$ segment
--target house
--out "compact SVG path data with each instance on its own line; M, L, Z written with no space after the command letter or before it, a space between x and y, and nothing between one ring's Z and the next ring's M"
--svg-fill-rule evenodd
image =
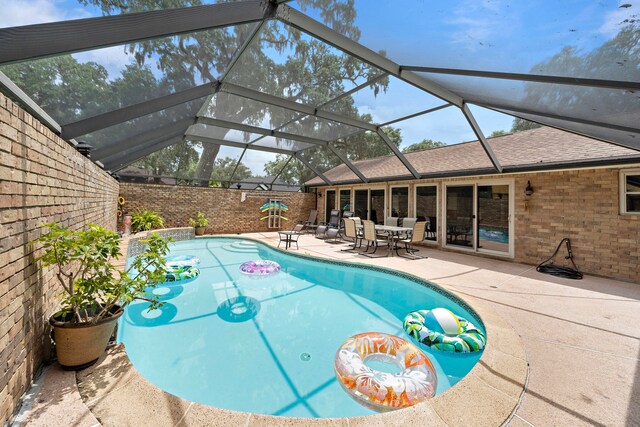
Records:
M535 265L551 256L562 239L570 237L576 264L583 272L609 277L636 281L640 279L640 152L579 135L547 127L487 139L504 170L500 174L493 168L479 141L474 141L404 154L420 176L417 180L396 156L354 161L353 165L369 182L363 183L347 165L342 164L324 173L331 186L318 177L304 184L317 189L319 217L324 218L331 209L349 206L358 216L383 223L387 217L417 217L429 223L425 244L442 249L510 259Z

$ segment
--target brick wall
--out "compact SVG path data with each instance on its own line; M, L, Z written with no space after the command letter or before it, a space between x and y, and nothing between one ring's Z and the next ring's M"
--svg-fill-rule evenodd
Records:
M209 220L209 224L205 232L209 234L238 233L269 231L266 220L259 220L262 215L258 209L271 198L279 197L289 207L289 211L283 214L289 221L282 221L282 229L292 229L297 220L306 220L315 205L315 195L308 193L279 193L264 191L245 191L246 199L242 203L241 198L243 191L232 189L142 184L121 183L120 188L121 195L125 198L125 212L132 213L139 209L147 209L155 211L165 218L165 227L181 227L189 225L189 218L195 218L197 211L202 211Z
M445 183L488 183L492 180L513 180L514 196L514 261L535 265L549 257L564 236L571 239L575 262L582 272L601 276L640 282L640 215L619 215L619 173L622 168L577 169L573 170L458 178L390 182L386 184L388 198L390 185L409 185L410 215L413 211L415 184L437 183L439 193L438 224L438 247L443 245L443 221L444 203L443 192ZM326 193L326 188L318 188L322 196L318 198L319 217L323 218ZM529 180L535 191L525 208L524 193ZM345 188L364 189L367 185L353 185ZM374 188L380 188L380 184L376 184Z
M34 253L28 242L40 235L39 225L54 221L76 228L88 222L93 222L111 229L115 229L118 183L96 165L80 155L70 146L0 93L0 425L4 423L13 413L22 395L27 389L35 372L42 363L48 348L46 322L57 306L59 289L50 269L46 271L38 270L33 263Z

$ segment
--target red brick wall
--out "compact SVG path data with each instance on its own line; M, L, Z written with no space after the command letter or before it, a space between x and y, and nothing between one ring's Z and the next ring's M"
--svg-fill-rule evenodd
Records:
M28 242L40 235L39 225L54 221L73 227L80 227L87 222L93 222L111 229L115 229L118 183L96 165L80 155L77 151L0 93L0 424L4 424L14 411L22 395L28 388L34 373L42 363L47 339L46 322L57 306L59 289L51 270L43 271L36 268L33 262L35 254Z
M462 181L466 183L502 179L514 180L514 218L515 222L514 261L535 265L549 257L564 237L571 239L575 262L580 270L586 273L625 280L640 282L640 215L620 215L619 210L619 175L621 168L590 169L486 176L474 178L466 177L462 178L422 180L387 183L387 197L391 185L406 185L410 187L410 212L413 212L414 184L437 183L440 203L438 211L438 246L443 244L442 228L444 183ZM326 187L317 189L323 194L318 199L319 217L323 218L326 193ZM524 193L528 180L532 184L534 191L525 209ZM367 185L352 185L343 188L364 189Z
M243 191L235 189L211 188L142 184L121 183L120 188L121 195L125 198L125 211L130 213L142 208L155 211L165 218L165 227L181 227L189 225L189 218L195 218L197 211L202 211L209 220L209 224L205 232L209 234L221 234L269 231L266 220L259 220L262 215L258 209L271 198L279 198L290 208L284 215L289 221L282 221L282 229L292 229L297 220L306 220L315 205L315 194L305 193L280 193L264 191L246 191L246 199L242 203L241 198Z

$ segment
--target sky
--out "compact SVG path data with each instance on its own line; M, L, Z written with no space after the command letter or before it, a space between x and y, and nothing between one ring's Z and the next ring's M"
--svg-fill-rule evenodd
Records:
M455 0L447 1L425 0L355 0L356 23L361 33L359 42L375 51L380 51L399 64L525 73L533 71L544 74L544 69L532 68L560 51L563 46L573 46L580 52L587 53L616 35L625 19L639 19L640 0ZM354 99L361 113L370 113L378 124L439 105L442 101L396 78L391 78L387 91L376 96L368 89L355 93ZM102 15L98 8L82 5L75 0L0 0L0 28ZM477 139L458 108L448 108L443 110L392 125L401 129L403 139L401 148L426 138L450 144ZM73 55L80 61L96 61L105 67L113 79L131 59L121 45ZM472 111L486 136L497 130L509 130L513 117L478 107L472 107ZM261 162L274 159L271 154L257 153L252 155L250 167L255 174L262 173ZM322 20L315 9L309 8L304 12L317 19ZM294 0L288 6L300 8Z

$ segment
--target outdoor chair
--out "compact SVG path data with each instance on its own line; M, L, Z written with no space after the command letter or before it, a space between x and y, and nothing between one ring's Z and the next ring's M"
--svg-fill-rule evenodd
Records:
M388 247L389 242L387 238L382 238L377 234L375 229L375 225L373 221L367 220L362 220L363 230L363 235L362 240L367 242L367 246L364 252L361 252L361 254L371 257L377 250L380 245L387 245ZM374 251L370 254L368 252L370 246L374 247Z
M396 246L396 254L403 257L407 258L416 259L421 259L426 258L421 256L415 255L416 249L413 248L413 244L418 243L424 241L426 228L427 223L423 221L414 223L413 229L410 236L403 239L398 239ZM406 254L401 255L398 251L398 245L403 242L405 246Z
M434 216L429 216L428 218L428 222L426 234L427 239L434 240L436 240L437 236L437 218Z
M415 217L405 217L407 218L402 218L401 224L400 226L408 228L413 228L415 224L419 220ZM411 233L409 232L399 236L399 237L403 239L408 238L410 237Z
M316 229L316 238L322 239L326 239L328 230L334 228L339 230L340 222L340 216L341 210L332 210L330 213L330 217L329 222L321 223Z
M344 219L344 234L346 238L353 240L353 246L341 251L354 251L361 246L362 242L362 232L358 231L356 225L357 223L354 216L354 218L348 218Z
M315 209L311 210L310 211L309 216L307 220L302 221L298 221L297 225L298 224L303 226L302 231L312 230L316 228L316 223L318 211Z
M383 225L390 226L398 226L398 217L387 217L385 220L385 224Z

